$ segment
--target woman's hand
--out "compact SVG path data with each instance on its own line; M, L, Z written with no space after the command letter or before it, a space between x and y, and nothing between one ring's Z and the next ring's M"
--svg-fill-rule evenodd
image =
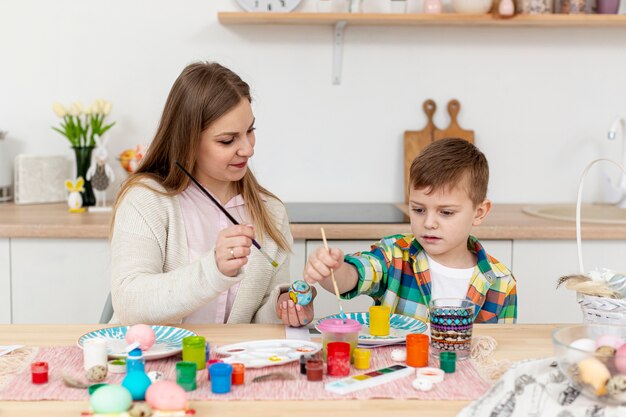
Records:
M313 295L311 302L308 305L304 306L294 303L290 298L288 293L282 293L278 298L276 311L280 320L282 320L283 324L295 327L299 327L307 325L313 320L314 316L313 300L314 300L317 292L315 287L312 287Z
M218 235L214 250L216 262L219 271L225 276L234 277L239 273L239 269L248 262L248 257L251 252L252 239L254 238L254 228L250 225L236 225L223 229Z

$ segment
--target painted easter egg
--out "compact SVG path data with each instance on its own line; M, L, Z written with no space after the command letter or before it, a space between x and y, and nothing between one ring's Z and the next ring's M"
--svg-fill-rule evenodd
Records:
M606 366L599 360L594 357L589 357L578 363L579 377L581 382L591 385L598 396L606 395L607 391L606 384L611 376L610 372Z
M147 351L154 345L156 338L154 331L150 326L143 324L138 324L130 327L126 333L125 337L125 341L129 344L135 343L139 343L140 347L142 351Z
M120 413L128 410L132 404L132 397L129 391L125 387L117 385L107 385L96 389L90 399L90 404L95 414L109 414Z
M187 409L187 394L184 389L174 382L165 380L166 381L158 381L152 384L148 389L146 393L146 401L153 409L163 411L177 411Z
M131 394L133 400L142 401L145 399L146 392L148 388L152 383L150 379L146 373L138 371L133 371L128 373L123 380L122 384Z
M607 383L607 388L609 395L615 398L619 401L622 402L626 401L626 375L620 375L622 374L611 377Z
M596 340L596 347L599 348L603 346L608 346L612 347L616 349L620 348L624 343L623 339L617 336L613 335L603 335Z
M624 374L626 375L626 344L620 347L616 352L615 357L615 366L619 373Z
M86 371L86 376L89 381L94 382L100 382L104 380L106 378L107 374L107 367L106 367L102 365L97 365L90 368Z
M289 296L292 301L297 304L304 306L308 305L311 301L313 296L312 288L309 284L302 280L296 280L291 286L289 290Z
M567 353L567 357L570 363L575 363L579 362L588 357L592 355L596 348L596 344L595 340L588 338L582 338L574 341L569 345L572 349L568 349Z

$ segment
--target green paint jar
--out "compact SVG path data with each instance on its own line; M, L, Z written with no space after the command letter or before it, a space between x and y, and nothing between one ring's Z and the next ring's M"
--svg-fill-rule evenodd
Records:
M205 337L201 336L189 336L182 339L182 357L183 361L196 363L197 370L201 370L206 368L206 341Z

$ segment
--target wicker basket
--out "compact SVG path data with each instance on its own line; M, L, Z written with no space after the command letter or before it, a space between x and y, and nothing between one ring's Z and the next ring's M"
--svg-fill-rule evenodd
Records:
M604 297L592 296L580 293L577 293L577 300L581 307L583 315L583 323L619 324L626 325L626 299L616 299ZM610 159L600 158L589 163L583 172L580 180L576 208L576 229L578 256L580 273L585 274L582 255L581 222L581 209L582 195L584 180L590 168L595 164L602 161L608 162L613 164L620 168L622 172L626 175L626 169L620 164Z

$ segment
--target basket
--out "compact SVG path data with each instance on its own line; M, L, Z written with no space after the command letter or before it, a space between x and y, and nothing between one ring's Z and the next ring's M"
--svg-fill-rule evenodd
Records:
M581 307L583 315L583 323L619 324L623 325L626 324L626 298L620 299L616 299L589 295L577 292L577 300ZM581 211L582 195L584 180L590 168L598 162L608 162L613 164L620 168L622 172L626 175L626 169L620 164L608 158L599 158L589 163L584 170L580 180L576 208L576 230L578 257L580 274L586 275L583 263L582 252L581 225Z

